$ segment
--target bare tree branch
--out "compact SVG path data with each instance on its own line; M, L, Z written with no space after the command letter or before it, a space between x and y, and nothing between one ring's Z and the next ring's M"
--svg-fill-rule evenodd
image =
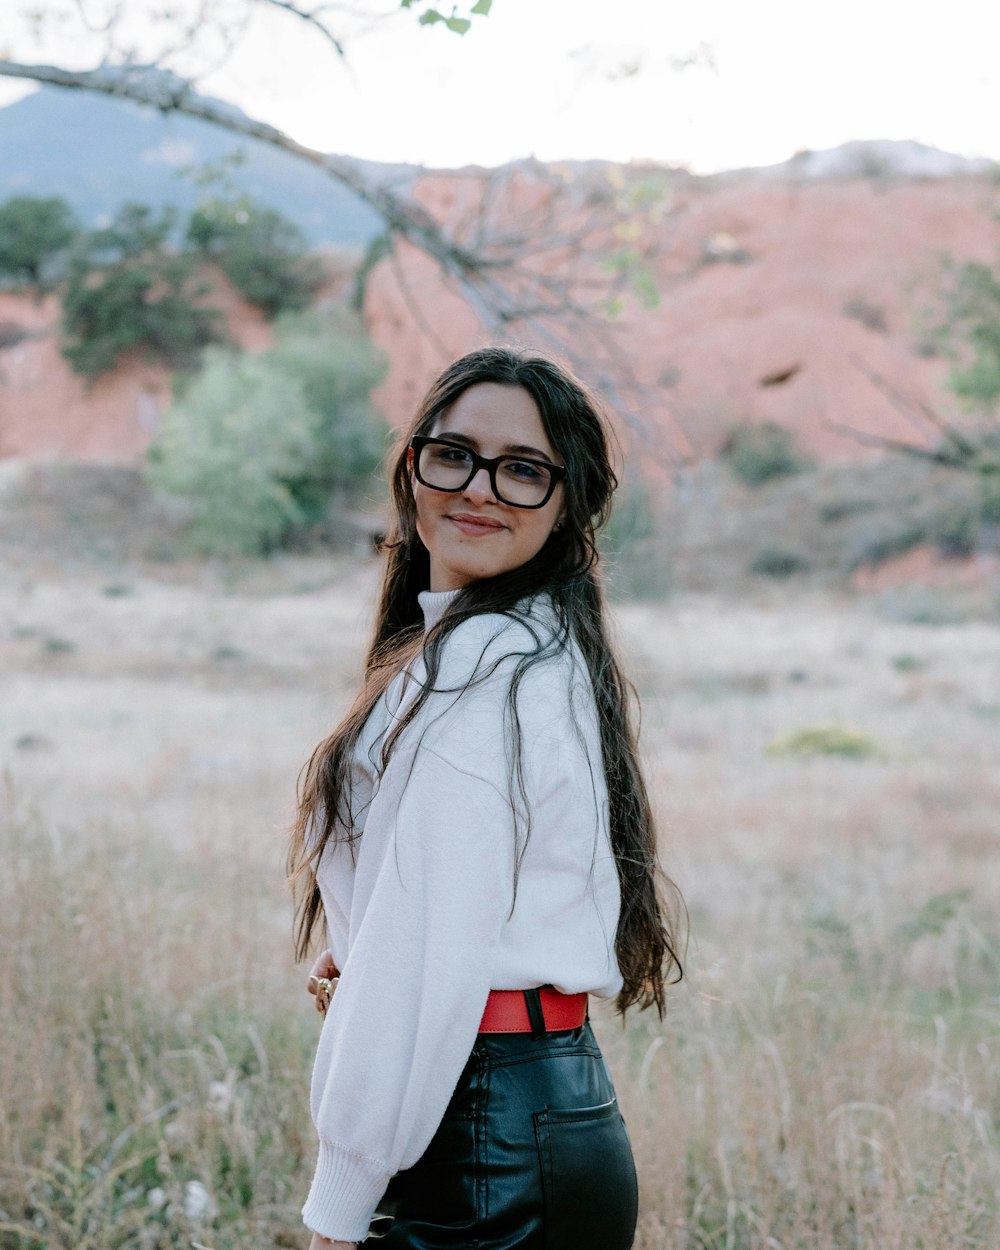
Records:
M947 444L936 447L923 447L903 440L875 434L844 423L826 420L823 426L831 431L849 436L862 445L903 454L915 458L964 471L978 467L977 462L980 456L980 450L970 443L965 443L968 453L948 448Z
M372 176L366 163L349 157L319 152L225 102L200 94L188 79L159 63L143 64L127 59L86 71L0 59L0 75L121 98L159 110L199 118L307 161L353 192L381 216L390 233L403 239L436 262L448 285L464 300L489 336L532 338L566 360L576 371L601 388L640 437L650 439L653 433L644 414L654 396L638 382L617 340L621 332L597 311L610 292L629 289L632 274L601 263L601 248L617 247L616 224L624 211L612 187L588 183L582 191L575 176L532 162L499 171L469 171L458 211L443 225L420 202ZM306 0L257 0L294 13L313 24L321 20L322 6L307 7ZM647 243L630 245L644 263L661 245L662 230L646 222Z
M480 256L449 239L430 214L413 200L403 198L387 186L372 179L362 163L346 156L325 154L301 144L270 125L247 116L238 108L197 93L186 80L168 70L148 65L103 66L89 71L75 71L57 67L0 60L0 76L30 80L69 89L84 90L126 99L169 113L175 112L209 121L240 135L261 141L313 164L353 191L382 217L389 229L405 238L432 257L456 280L488 328L497 329L505 318L487 304L473 277L485 266Z
M897 409L912 420L915 412L944 440L943 446L929 451L901 442L896 451L908 447L916 454L947 464L958 464L975 461L980 450L975 443L967 438L961 429L945 418L923 400L907 397L894 385L858 358L852 356L852 362L882 393L892 400ZM949 443L953 450L948 450Z
M262 4L285 11L299 18L308 24L320 34L322 38L332 46L340 59L346 62L346 52L344 46L325 23L320 16L326 6L321 6L311 10L294 3L290 0L257 0Z

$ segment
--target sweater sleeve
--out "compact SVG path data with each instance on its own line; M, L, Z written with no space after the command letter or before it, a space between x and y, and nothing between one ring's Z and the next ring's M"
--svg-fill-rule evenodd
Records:
M362 916L353 917L350 948L333 1005L325 1020L314 1069L311 1103L320 1143L316 1174L302 1215L308 1227L331 1239L361 1240L391 1176L418 1161L436 1130L471 1051L489 991L500 932L510 910L513 884L514 823L507 791L501 675L460 697L432 695L421 716L398 743L368 812L362 837L368 862L357 864L367 897Z

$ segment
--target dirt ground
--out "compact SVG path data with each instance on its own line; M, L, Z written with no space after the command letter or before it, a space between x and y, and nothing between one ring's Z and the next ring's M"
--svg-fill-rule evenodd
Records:
M664 862L683 890L692 920L686 979L672 995L665 1025L643 1015L624 1030L602 1009L594 1014L636 1148L643 1198L640 1248L723 1244L718 1228L775 1229L765 1243L835 1249L855 1222L872 1233L856 1245L995 1245L996 990L1000 880L994 870L1000 836L1000 642L993 582L968 588L887 587L867 593L823 577L767 584L740 575L728 592L683 587L654 602L618 601L613 609L624 656L642 699L642 741L661 826ZM35 1213L92 1199L52 1196L30 1178L37 1153L60 1160L81 1121L98 1159L149 1113L169 1115L149 1177L138 1139L128 1181L89 1244L109 1250L137 1225L150 1245L294 1245L311 1156L306 1097L311 1014L292 955L283 856L297 773L310 750L341 713L357 681L378 574L373 557L341 550L219 565L177 555L177 525L135 491L135 480L110 474L98 505L65 477L28 496L10 488L0 512L0 767L12 844L4 849L10 972L0 990L21 1039L5 1058L5 1089L17 1091L18 1113L4 1126L24 1166L24 1210ZM211 1231L184 1225L182 1198L160 1212L162 1188L181 1195L194 1181L218 1195L226 1213ZM78 1085L111 1029L114 1020L116 1102L98 1082ZM244 1150L254 1207L233 1207L228 1161ZM742 569L747 549L713 537L721 568ZM817 730L820 747L802 753L789 749L790 735ZM141 1078L117 1057L140 1053ZM235 1109L217 1112L220 1089Z
M0 751L8 784L40 805L50 819L85 825L134 808L147 831L182 844L254 814L258 837L269 836L289 818L297 771L310 749L343 709L359 673L378 575L374 558L349 552L291 555L227 564L182 559L130 561L111 542L103 552L90 531L94 516L64 527L58 546L41 521L24 531L19 544L9 530L0 582ZM966 611L969 601L930 588L900 587L864 594L814 579L795 586L759 584L740 594L684 588L658 603L618 602L614 616L643 702L645 746L682 859L701 841L694 831L704 825L716 850L732 838L769 860L801 853L792 813L840 838L856 838L874 793L920 826L944 810L970 847L984 849L996 835L997 735L1000 730L1000 632L995 621ZM772 758L767 746L799 726L842 724L869 735L877 746L870 760ZM137 510L129 533L140 544L155 536L157 517ZM978 602L997 591L989 579L977 589ZM974 855L967 871L971 885L979 877ZM86 560L72 546L90 541Z

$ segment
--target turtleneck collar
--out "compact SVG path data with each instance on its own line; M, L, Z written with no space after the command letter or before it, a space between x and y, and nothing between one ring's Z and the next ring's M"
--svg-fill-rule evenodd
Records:
M459 595L459 589L435 592L431 591L423 591L418 594L418 601L424 616L425 633L433 628L444 614L450 604Z

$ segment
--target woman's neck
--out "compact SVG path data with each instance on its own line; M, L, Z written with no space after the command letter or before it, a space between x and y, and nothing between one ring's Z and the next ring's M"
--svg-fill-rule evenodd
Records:
M418 601L423 612L425 632L434 627L440 620L449 606L460 592L457 588L453 590L437 591L428 590L419 593Z

